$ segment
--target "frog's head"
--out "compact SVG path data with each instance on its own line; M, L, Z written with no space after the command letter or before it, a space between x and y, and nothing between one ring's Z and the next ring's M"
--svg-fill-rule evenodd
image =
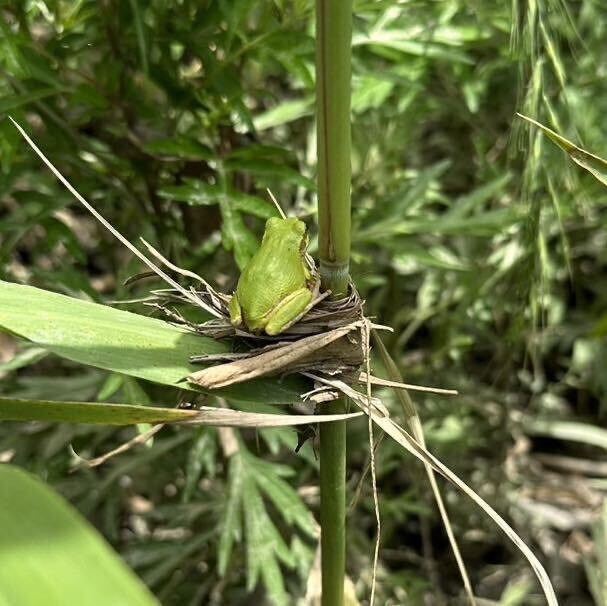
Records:
M308 238L306 233L307 229L305 223L296 218L284 218L272 217L267 220L263 240L270 239L276 239L284 243L288 242L299 248L303 252L307 247Z

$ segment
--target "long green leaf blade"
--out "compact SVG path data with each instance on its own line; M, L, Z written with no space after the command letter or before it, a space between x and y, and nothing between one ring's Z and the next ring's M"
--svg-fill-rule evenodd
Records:
M228 345L186 331L159 320L27 286L0 281L0 327L33 342L58 355L80 363L183 389L195 389L183 380L192 372L201 367L190 364L189 356L225 352ZM306 384L295 379L275 381L265 379L216 391L220 395L241 401L273 403L286 403L297 401Z
M71 402L44 400L28 400L4 397L0 397L0 421L30 421L63 422L114 425L128 425L140 423L161 423L192 420L197 415L195 411L156 407L109 403L85 402Z
M304 425L316 422L328 422L355 418L362 413L354 413L339 415L323 415L319 420L309 415L289 415L246 412L224 408L204 407L194 410L185 410L125 404L58 401L9 398L0 397L0 420L63 422L114 425L128 425L142 423L156 423L187 422L198 425L241 427L280 427Z
M68 504L41 482L23 471L10 465L0 465L0 605L40 606L63 606L70 604L87 606L158 606L157 601L88 523Z

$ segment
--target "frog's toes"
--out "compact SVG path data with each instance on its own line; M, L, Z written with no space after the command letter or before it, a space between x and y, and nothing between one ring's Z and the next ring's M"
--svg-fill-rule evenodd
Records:
M242 317L242 310L237 297L236 293L234 293L230 301L229 306L230 321L233 326L241 326L243 322Z

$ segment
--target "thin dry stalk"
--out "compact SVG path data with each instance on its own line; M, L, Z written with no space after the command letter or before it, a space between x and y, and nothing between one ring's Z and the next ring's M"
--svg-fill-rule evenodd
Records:
M141 433L114 449L98 457L91 459L86 459L78 455L72 448L72 453L77 459L77 464L72 467L71 471L75 471L84 467L91 468L101 465L117 455L122 454L130 450L136 446L145 444L166 425L164 423L155 425L145 432Z
M372 416L368 414L368 427L370 458L370 464L372 483L372 490L373 494L377 533L375 542L372 575L370 606L374 605L375 598L377 570L381 537L381 521L377 486L376 469L375 453ZM371 393L370 350L370 328L369 323L364 322L362 327L363 337L366 352L365 361L367 381L366 380L367 396L367 401L371 403Z

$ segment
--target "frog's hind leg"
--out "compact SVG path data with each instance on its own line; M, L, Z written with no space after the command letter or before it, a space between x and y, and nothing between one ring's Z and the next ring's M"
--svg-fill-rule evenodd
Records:
M284 300L270 315L265 329L267 334L273 336L285 331L296 323L303 317L318 303L329 295L331 291L327 291L319 295L318 291L313 292L306 288L298 290ZM288 317L298 309L300 309L299 313L292 317ZM300 306L305 303L303 308Z
M308 311L310 303L312 299L312 292L307 288L302 288L292 293L280 302L267 317L265 332L269 335L273 336L279 334L291 326L296 322Z

